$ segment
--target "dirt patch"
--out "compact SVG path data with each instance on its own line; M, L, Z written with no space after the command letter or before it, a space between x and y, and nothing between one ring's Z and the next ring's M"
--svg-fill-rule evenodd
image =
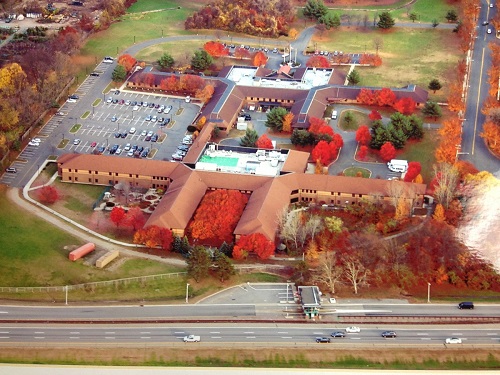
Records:
M140 349L126 345L107 347L86 347L78 346L78 350L66 347L18 347L2 348L0 355L1 361L21 361L28 362L36 360L37 363L51 362L70 363L92 363L97 361L102 364L137 365L156 365L160 364L169 365L178 364L195 365L216 365L227 364L233 366L248 366L252 363L273 364L277 366L284 366L288 363L295 362L294 367L304 367L313 366L330 367L334 366L334 362L341 362L351 358L358 358L376 364L399 361L399 362L420 363L430 360L436 361L436 363L456 361L492 361L492 355L497 359L500 355L500 349L483 350L467 347L459 348L439 347L427 349L419 348L417 356L414 348L397 348L375 349L361 346L354 349L344 349L336 345L330 345L321 347L308 345L292 345L280 348L254 345L249 347L213 347L209 344L188 346L184 344L159 344L152 347L141 345Z

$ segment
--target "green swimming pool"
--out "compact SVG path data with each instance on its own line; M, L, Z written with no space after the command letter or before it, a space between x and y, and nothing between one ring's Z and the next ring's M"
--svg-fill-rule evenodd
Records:
M207 155L203 155L199 161L202 162L210 163L215 164L220 167L236 167L238 164L238 160L240 159L233 157L227 157L219 156L211 157Z

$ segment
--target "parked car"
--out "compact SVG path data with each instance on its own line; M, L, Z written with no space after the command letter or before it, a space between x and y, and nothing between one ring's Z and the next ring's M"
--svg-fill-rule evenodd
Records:
M251 121L252 119L252 118L250 114L245 114L244 117L245 121Z
M150 136L152 136L154 132L151 130L149 131L148 131L147 135Z
M316 340L317 343L331 343L330 338L326 337L317 337Z
M105 149L105 147L104 146L101 146L97 147L94 151L94 153L99 155L103 153L104 153Z
M76 139L73 141L73 145L79 145L81 141L80 139Z
M121 137L121 133L117 132L115 133L114 134L115 139L116 138L120 138Z
M155 108L155 104L153 103L149 103L148 107L151 108Z
M336 338L343 338L347 335L343 332L339 331L335 332L334 331L331 335L331 337Z
M124 151L130 151L131 149L131 144L129 143L127 143L124 148Z
M136 128L134 127L132 127L129 131L130 134L134 134L136 132Z
M157 122L162 123L166 120L165 119L164 117L158 117Z
M115 154L119 155L120 153L121 155L122 150L123 149L119 148L115 151Z
M186 153L189 149L189 145L179 145L177 148L182 151L186 151Z
M151 138L151 142L157 142L158 138L158 134L153 134L153 136Z
M172 107L173 106L170 105L166 106L163 112L166 114L169 114L172 109Z
M92 72L91 74L90 72L90 76L95 77L99 77L100 74L96 72Z
M191 101L191 97L190 96L186 96L185 101L187 103L189 103Z
M451 338L446 338L445 343L448 344L462 344L462 339L460 338L453 337Z
M157 116L155 115L154 115L151 117L151 121L154 122L158 121L157 120Z
M106 100L106 103L112 103L113 99L112 97L108 97Z
M127 156L131 157L134 156L134 151L132 150L130 150L127 152Z
M119 100L117 99L113 99L112 102L114 104L118 104Z
M132 103L131 102L130 100L126 100L124 104L128 106Z
M152 137L151 135L147 135L144 140L147 142L151 141Z
M132 109L134 111L136 111L140 108L136 105L134 105Z
M142 136L146 136L147 135L147 131L145 130L143 130L140 135Z
M172 160L177 161L181 161L183 160L183 156L180 155L176 153L172 155Z
M152 120L152 116L151 115L147 115L145 118L145 121L151 121Z
M97 143L97 141L96 143L95 141L91 143L90 147L92 148L96 147Z
M109 56L105 56L107 57L104 57L103 62L106 63L113 63L114 61L115 60L111 57Z
M77 101L77 100L72 98L68 98L67 101L69 103L76 103Z
M111 119L111 122L116 122L117 120L117 119L116 115L113 115Z
M14 167L7 167L5 171L8 173L17 173L17 169Z
M126 138L128 134L127 132L122 132L121 134L121 138Z
M385 338L396 338L397 336L396 332L394 331L386 331L382 332L381 336Z
M148 107L148 102L146 101L142 103L143 108L144 107Z
M360 332L360 328L355 326L352 326L348 327L344 330L348 333L358 333Z

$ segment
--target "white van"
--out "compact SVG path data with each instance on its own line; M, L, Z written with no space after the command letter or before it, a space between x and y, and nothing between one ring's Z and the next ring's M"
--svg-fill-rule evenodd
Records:
M332 119L336 120L338 115L338 112L334 110L333 112L332 110L331 119Z
M391 161L387 163L388 169L394 172L399 172L403 173L407 171L408 169L408 164L407 160L403 160L393 159Z

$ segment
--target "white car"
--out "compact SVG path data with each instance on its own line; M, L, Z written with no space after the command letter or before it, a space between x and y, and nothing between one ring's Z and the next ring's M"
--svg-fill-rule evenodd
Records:
M108 97L106 101L106 103L112 103L113 98L112 97Z
M183 339L184 342L199 342L200 340L200 336L190 335L189 336L185 336Z
M445 341L446 344L462 344L462 339L460 338L453 337L451 338L447 338Z
M492 30L491 29L487 29L487 33L490 34L492 33Z
M133 126L129 131L130 134L135 134L136 130L135 126L134 128Z
M113 63L114 61L115 60L111 57L109 56L105 56L107 57L104 57L103 62L106 63Z
M358 333L362 330L358 327L354 326L349 326L351 327L348 327L344 330L348 333Z
M68 98L67 101L69 103L75 103L78 101L76 99L72 98Z
M31 146L35 146L35 147L40 145L40 142L34 142L33 140L29 142L28 145Z
M148 102L144 101L146 102L143 102L143 105L141 106L146 107L148 106Z
M155 133L151 130L149 132L148 130L147 136L151 136Z
M129 143L127 143L124 148L124 151L129 151L131 148L131 144Z
M127 100L123 103L127 106L129 106L131 103L131 101L129 100Z
M81 140L80 139L76 139L73 141L73 145L77 145L80 144Z
M329 301L331 304L335 304L336 302L336 298L332 297L330 299L329 297Z
M189 103L191 101L191 97L190 96L186 96L185 101L187 103Z
M139 110L139 106L135 105L132 109L134 111L138 111Z
M118 148L115 152L115 154L119 155L120 154L122 153L122 149L120 148Z
M147 131L145 130L144 129L141 133L141 136L146 136L147 135Z

